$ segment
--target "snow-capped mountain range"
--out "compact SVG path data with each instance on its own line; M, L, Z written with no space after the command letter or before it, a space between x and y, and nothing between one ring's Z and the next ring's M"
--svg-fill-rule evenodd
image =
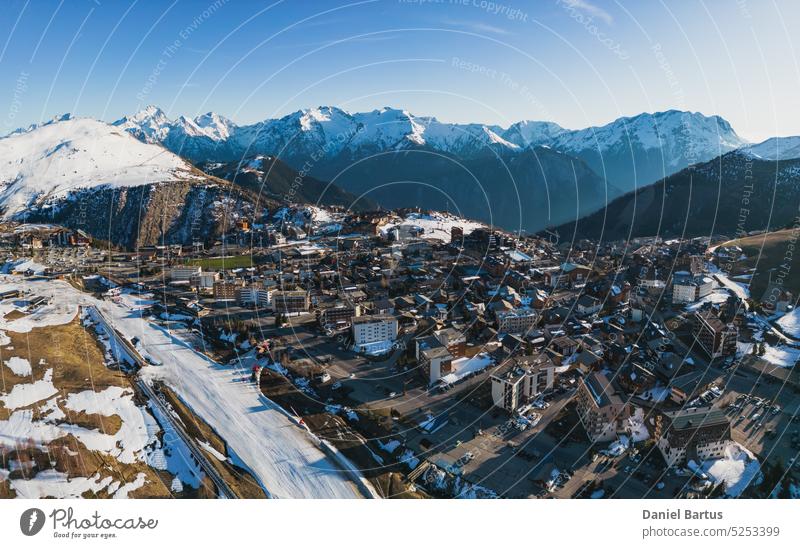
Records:
M226 118L211 112L192 119L182 116L170 121L161 109L150 106L135 114L118 120L114 124L146 142L163 144L175 152L194 161L226 161L262 154L291 158L304 156L323 157L328 160L343 154L353 158L385 151L425 148L458 156L473 155L489 147L496 147L501 150L518 150L521 146L503 138L501 128L479 124L455 124L443 123L432 117L417 117L404 110L384 108L362 113L350 113L335 107L321 107L299 111L277 119L272 119L252 125L238 126Z
M481 124L452 124L389 107L361 113L350 113L335 107L317 107L251 125L239 125L215 113L173 119L153 105L111 124L67 115L11 133L0 140L0 210L6 218L61 202L77 191L151 185L155 183L186 182L195 184L207 178L195 166L206 169L212 185L219 175L241 189L260 189L265 181L255 180L249 188L242 178L255 157L277 158L287 163L280 179L269 181L276 196L303 170L303 178L315 179L320 189L337 187L337 204L350 204L358 195L386 207L455 207L466 215L513 229L534 231L591 213L618 196L677 172L689 165L710 161L733 150L761 161L800 159L800 137L773 138L758 144L745 143L723 118L673 110L618 119L608 125L569 131L552 122L522 121L505 128ZM309 182L304 186L315 195L303 198L314 203L321 191ZM792 179L797 166L787 164ZM208 166L222 166L219 174ZM540 212L536 205L548 205Z
M782 160L787 160L800 158L800 136L793 136L791 137L774 137L757 144L749 145L742 148L741 152L756 159L769 160L773 161Z
M432 117L416 116L405 110L386 107L368 112L350 113L336 107L324 106L298 111L277 119L270 119L251 125L240 126L213 112L191 119L182 116L172 121L157 107L150 106L131 116L127 116L113 123L147 142L160 142L172 150L195 161L228 160L259 154L269 154L288 159L297 156L312 154L330 159L344 154L353 159L378 152L423 148L463 158L484 152L489 148L499 152L514 152L533 147L546 146L575 156L590 152L605 154L616 151L636 149L646 152L658 150L667 166L680 169L686 161L704 161L746 144L723 118L675 110L618 119L604 126L569 131L552 122L522 120L505 129L494 125L443 123Z
M705 116L701 114L675 110L653 113L645 113L632 117L624 117L604 126L592 127L581 130L564 132L555 136L553 147L569 153L577 154L587 150L609 151L629 142L646 150L662 149L665 156L672 164L679 156L694 157L715 157L744 145L748 142L739 137L728 122L719 116Z
M739 137L728 122L719 116L706 116L702 114L675 110L652 113L645 113L632 117L622 117L607 125L568 132L558 135L550 146L556 149L584 160L594 171L624 191L630 191L666 177L690 165L705 162L748 144L746 140Z

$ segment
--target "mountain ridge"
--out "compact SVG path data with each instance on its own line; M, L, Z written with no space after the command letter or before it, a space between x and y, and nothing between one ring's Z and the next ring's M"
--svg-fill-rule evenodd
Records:
M258 178L258 184L247 185L245 181L228 181L211 173L207 173L161 145L143 142L121 128L92 119L62 116L0 138L0 212L3 219L30 222L44 222L82 229L94 236L128 248L165 243L185 243L195 240L211 241L241 218L259 218L267 211L292 203L329 205L326 200L331 197L332 204L368 208L375 205L371 202L358 203L355 197L333 185L306 177L296 189L293 185L299 175L286 164L272 165L269 174Z
M735 150L707 162L690 166L655 183L636 189L614 199L603 208L579 219L556 226L553 230L567 240L584 238L607 241L618 241L630 238L659 236L666 237L726 236L735 237L748 232L774 229L797 221L797 204L800 199L800 157L777 161L755 158L745 150Z
M482 148L496 146L505 151L517 151L536 146L546 146L577 156L592 149L607 153L623 140L638 144L645 150L660 148L668 153L666 165L684 167L679 159L687 156L703 161L747 144L721 116L706 116L698 112L670 110L618 118L607 124L574 130L566 129L553 122L522 120L503 128L497 125L473 123L445 123L432 116L417 116L404 109L385 107L366 112L348 112L332 105L298 110L283 116L245 125L238 125L217 113L209 112L190 119L184 116L170 121L160 108L151 105L133 115L124 117L112 123L149 142L158 141L173 149L186 139L208 139L212 141L199 159L190 156L198 146L190 146L180 155L205 161L225 161L248 155L265 154L288 158L310 150L325 151L326 156L335 156L346 150L352 155L362 149L384 151L426 146L438 151L462 157L473 155ZM676 142L682 136L675 134L675 126L681 126L689 133L684 144ZM683 145L688 151L678 150Z
M511 175L542 190L580 188L581 193L547 193L547 215L526 215L523 229L537 231L549 223L566 222L604 205L598 198L610 199L665 177L693 163L706 161L746 144L723 117L673 110L620 118L604 125L571 131L548 121L519 121L506 128L487 124L445 123L432 116L417 116L404 109L388 107L352 113L334 106L318 106L249 125L238 126L216 113L207 113L192 120L182 116L172 122L155 106L113 123L144 140L155 141L195 163L244 161L255 156L278 157L295 169L322 180L332 180L356 196L368 192L383 205L394 207L441 204L444 191L465 210L486 214L484 197L464 189L473 183L462 178L465 164L482 175L479 185L488 189L505 188L512 192L517 185L493 184L496 177L487 167L495 166L502 177L512 159L537 150L550 150L571 157L579 168L576 174L562 168L561 157L541 153L539 162L516 162L541 173L529 173L515 169ZM498 224L512 230L519 226L518 206L502 196L489 201L509 206L494 210ZM425 187L398 195L374 186L414 181ZM440 163L418 153L438 154L452 164L445 171ZM541 182L544 173L557 178Z

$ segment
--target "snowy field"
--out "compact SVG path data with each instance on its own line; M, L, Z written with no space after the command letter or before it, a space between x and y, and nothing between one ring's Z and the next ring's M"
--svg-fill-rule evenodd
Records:
M795 309L786 314L777 321L777 323L784 332L793 338L800 339L800 309Z
M723 458L706 461L702 465L702 469L717 485L724 482L726 495L733 498L739 497L748 486L760 483L762 477L759 462L752 453L738 443L731 442L725 449Z
M734 281L729 278L721 272L718 272L712 275L720 285L730 290L745 303L745 309L747 309L746 300L750 298L749 288L748 284Z
M71 286L64 282L51 282L25 279L9 276L0 276L3 288L13 287L24 291L24 296L0 301L0 330L11 331L18 333L26 333L37 327L66 324L74 318L77 312L77 305L74 301L65 299L65 291L77 293ZM38 307L31 308L28 301L35 296L43 296L47 298L47 303ZM6 319L6 315L14 311L25 315L12 320ZM9 285L8 281L17 281Z
M26 259L22 258L5 264L2 269L2 273L6 274L13 273L23 273L29 270L38 275L44 273L47 267L30 259Z
M62 499L79 498L87 491L100 495L103 491L114 498L127 498L128 493L144 485L146 476L142 473L138 474L135 480L122 486L119 481L114 481L111 476L103 477L98 473L89 478L79 477L70 478L64 473L50 469L38 473L34 478L27 480L11 480L12 486L20 498L44 498L49 497ZM0 469L0 480L4 479L4 472Z
M350 498L359 496L354 486L324 454L315 444L307 432L299 427L272 402L263 396L249 380L249 370L242 367L223 366L194 351L181 335L128 316L112 306L104 306L103 311L119 330L129 337L138 336L149 353L164 364L158 367L146 368L141 372L144 379L163 380L175 390L181 398L225 440L234 461L250 470L271 496L282 498Z
M428 215L422 214L410 214L402 219L398 218L381 227L381 232L385 235L396 226L409 228L418 227L425 231L420 236L425 239L437 239L445 242L449 242L451 238L451 231L452 227L457 226L461 227L466 235L478 228L486 226L482 223L464 219L445 213L434 212Z
M52 383L52 369L47 369L43 378L32 383L15 385L9 394L0 397L5 407L11 414L8 420L0 420L0 446L13 447L20 443L32 443L42 448L51 442L69 435L74 436L87 450L99 452L121 463L145 462L153 468L168 471L175 475L173 490L182 490L184 484L199 488L201 473L188 456L188 449L173 437L158 438L162 429L147 409L134 403L131 389L113 386L99 392L88 390L62 396ZM10 479L11 486L18 496L26 498L52 497L61 498L78 498L87 490L97 493L102 490L116 498L126 498L129 493L145 484L145 474L139 474L136 479L124 484L110 476L74 477L68 478L66 474L51 469L39 472L32 478ZM59 400L69 413L97 414L106 417L118 416L121 421L120 428L113 433L87 428L69 423L69 418L58 404ZM32 407L36 404L41 417L36 420ZM0 477L7 475L7 471L0 469Z
M112 298L113 301L123 306L133 310L141 310L152 306L158 302L153 297L152 293L135 293L123 288L117 295Z
M793 367L796 362L800 359L800 349L784 345L776 346L765 345L765 353L761 357L774 364L779 366L788 368Z
M764 354L759 356L760 357L776 366L788 368L792 367L800 358L800 349L786 345L773 346L769 344L764 344ZM738 352L742 355L748 355L752 353L753 343L738 342L737 347Z
M32 295L58 296L40 310L35 316L9 322L0 320L0 329L24 332L37 325L63 324L74 318L79 305L94 305L127 339L138 338L151 356L161 362L161 366L144 368L141 375L146 381L162 380L175 390L182 400L223 438L235 463L251 471L267 492L275 498L352 498L360 496L355 486L321 450L309 433L300 427L276 405L262 395L249 380L249 368L224 366L195 351L180 332L172 331L142 320L138 309L108 301L100 301L89 295L83 294L62 281L25 281L25 288ZM105 440L89 440L100 447ZM21 393L13 398L26 399L26 393ZM5 282L20 280L7 277ZM46 391L47 385L35 390ZM111 406L113 398L105 402Z
M8 366L16 376L27 376L31 375L32 371L31 365L27 359L15 356L14 356L4 362L6 366Z
M201 472L188 456L188 449L173 436L160 436L162 429L147 408L136 404L132 390L126 386L111 386L99 391L93 390L88 378L85 391L65 392L54 385L54 370L41 358L35 369L27 358L12 355L2 363L25 382L17 382L4 391L0 390L0 403L9 416L0 422L0 446L13 448L20 444L30 444L45 451L50 443L72 435L87 450L101 453L121 464L145 463L153 469L167 471L174 475L172 490L179 491L186 485L200 487ZM13 460L8 463L8 470L0 468L0 480L8 479L12 490L20 497L28 498L39 497L77 498L87 491L123 499L148 482L146 474L139 473L124 483L114 477L112 471L99 471L90 477L69 476L53 469L44 470L31 477L10 477L9 473L21 466ZM65 295L78 293L63 282L21 280L3 276L4 288L16 285L27 290L21 301L40 295L51 297L53 304L44 305L28 317L11 321L0 319L5 330L26 333L33 327L64 324L74 319L77 312L77 299L59 299ZM114 432L71 423L72 417L85 414L103 417L118 417L119 426ZM12 349L10 338L3 331L0 343L6 353L25 349ZM2 303L7 309L23 311L28 308L12 300Z

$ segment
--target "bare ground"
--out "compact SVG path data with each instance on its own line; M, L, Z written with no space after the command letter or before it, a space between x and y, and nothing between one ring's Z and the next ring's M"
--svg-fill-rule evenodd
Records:
M49 368L53 370L53 383L62 397L68 394L88 390L100 391L111 386L122 386L134 391L129 379L122 373L107 368L104 361L104 349L96 339L94 331L85 329L77 318L68 324L36 328L27 333L5 332L12 342L0 349L0 362L4 362L13 356L24 358L31 364L32 372L31 376L16 376L4 363L0 363L0 391L8 393L15 385L29 383L41 379ZM54 469L71 477L91 477L98 472L102 478L110 476L123 484L135 480L139 473L144 473L146 481L143 486L129 493L130 498L152 498L208 496L200 489L196 491L185 487L183 493L174 494L169 490L173 476L167 472L154 469L142 462L122 463L102 453L89 450L73 436L69 435L53 441L42 448L27 444L13 448L0 448L0 467L8 469L10 461L16 461L21 468L11 472L10 479L30 478L47 469ZM59 403L68 423L113 434L122 426L118 415L108 416L71 411ZM8 498L15 495L9 481L0 482L0 498ZM29 407L33 412L35 421L44 417L40 402ZM8 419L10 412L0 401L0 420ZM107 491L83 493L85 497L109 497Z

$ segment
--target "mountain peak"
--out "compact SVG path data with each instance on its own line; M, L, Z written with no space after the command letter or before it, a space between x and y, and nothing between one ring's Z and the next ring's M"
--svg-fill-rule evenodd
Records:
M230 137L232 130L235 126L232 121L214 112L209 112L196 117L192 122L192 129L200 134L210 138L215 141L220 141L228 139Z
M12 131L8 134L6 136L16 135L30 132L41 127L69 120L74 119L71 113L61 113L63 114L56 115L49 120L45 122L41 123L36 123L32 124L25 128L18 128Z
M131 115L125 116L113 122L111 125L116 126L130 133L142 141L148 143L164 142L170 130L171 122L160 108L154 105L149 105Z
M511 125L507 130L502 133L503 138L521 147L532 147L550 144L555 138L568 131L556 123L544 121L538 121L524 120Z
M169 121L162 109L154 105L149 105L129 116L125 116L119 120L115 121L112 125L121 125L126 122L139 123L154 121L158 123L165 123Z
M762 160L774 161L789 160L800 158L800 136L790 136L786 137L772 137L760 143L748 145L739 149L739 152L749 157Z
M632 143L645 150L660 149L670 153L680 147L692 147L692 155L701 159L711 153L716 152L715 156L740 147L747 142L738 136L727 121L718 116L706 116L698 112L680 111L675 109L652 113L642 113L629 117L621 117L604 126L596 126L563 134L555 145L571 152L590 149L606 151L620 143Z
M165 114L161 108L155 105L149 105L139 111L135 116L143 118L148 118L164 116L165 118Z
M5 217L13 216L34 205L42 205L42 201L63 198L76 191L84 188L133 186L192 178L191 167L182 159L158 146L141 142L119 128L93 119L59 116L49 123L37 127L27 132L0 139L0 156L6 160L0 167L0 206Z
M204 114L197 116L194 120L196 124L202 127L206 127L212 125L218 125L222 124L227 125L231 125L232 123L229 119L214 112L211 111Z

